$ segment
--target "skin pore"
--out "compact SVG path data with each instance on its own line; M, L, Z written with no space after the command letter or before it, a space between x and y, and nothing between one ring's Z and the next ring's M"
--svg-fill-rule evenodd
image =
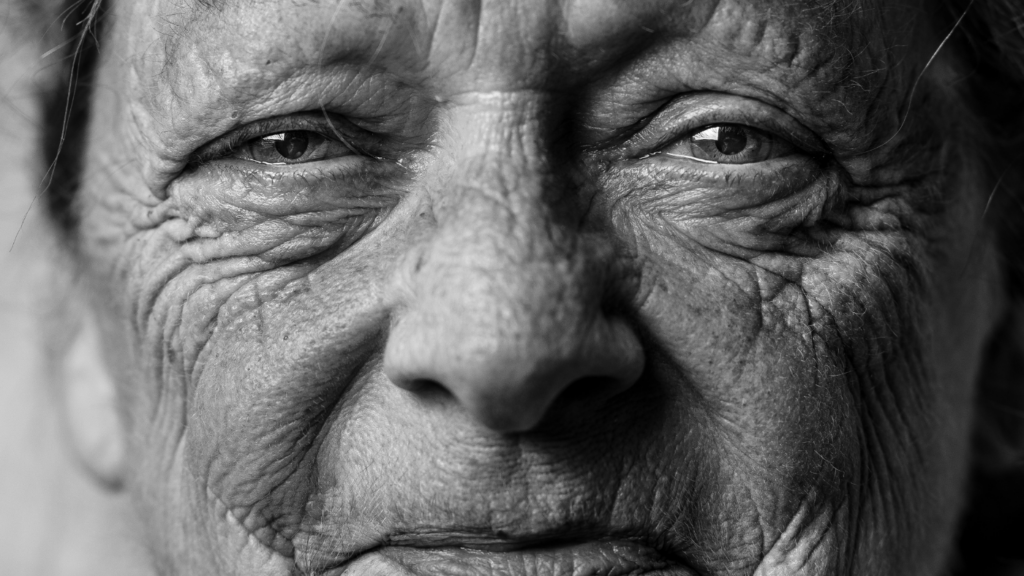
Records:
M93 463L98 473L124 484L146 525L145 536L160 574L206 575L535 574L938 574L945 564L964 488L971 403L983 344L999 316L994 253L980 227L987 194L956 91L954 63L941 56L924 70L942 37L916 2L423 0L194 2L113 2L96 79L79 209L79 252L122 427L107 439L121 457Z

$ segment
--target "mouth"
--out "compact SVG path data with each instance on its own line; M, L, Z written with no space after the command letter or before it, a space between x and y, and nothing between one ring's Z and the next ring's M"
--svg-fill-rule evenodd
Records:
M618 540L567 543L547 542L530 543L472 539L461 541L454 536L438 536L426 538L398 538L388 544L365 552L354 558L336 574L347 576L560 576L699 576L696 572L678 560L670 558L642 542Z

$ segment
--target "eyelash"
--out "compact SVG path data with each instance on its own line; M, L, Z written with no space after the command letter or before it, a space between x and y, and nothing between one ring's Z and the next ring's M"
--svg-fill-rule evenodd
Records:
M717 95L739 101L734 107L713 101L711 106L702 105L702 100L716 95L700 94L671 102L654 113L638 132L626 142L627 156L639 161L657 157L678 158L710 167L724 164L736 167L761 163L772 159L744 162L722 162L666 152L673 147L685 143L699 133L713 128L736 127L777 140L785 150L787 147L823 165L829 156L823 144L807 130L793 121L785 122L759 108L751 109L750 101L736 96ZM188 167L193 168L211 161L228 158L269 137L280 134L306 132L328 141L339 143L353 152L352 156L382 160L383 156L369 152L366 147L355 143L360 140L366 141L368 134L356 134L365 131L349 125L344 119L334 117L325 111L319 110L296 115L273 118L244 126L200 148L189 158ZM293 162L261 162L255 159L244 159L270 166L308 164L322 159ZM684 106L690 100L695 100L697 105Z
M780 111L776 114L765 110L763 104L754 104L748 99L736 96L715 94L698 94L687 96L669 103L654 113L638 132L625 143L626 156L638 161L665 155L667 149L685 142L696 135L711 128L738 127L771 137L790 147L795 151L821 164L825 163L830 155L827 148L813 133ZM723 163L709 162L696 158L688 159L713 166ZM729 102L719 102L721 98L735 101L735 105L729 106ZM710 105L703 103L714 97ZM744 164L731 164L737 167Z
M344 130L345 121L321 112L310 113L274 118L244 126L205 145L193 153L187 164L192 168L212 161L230 157L231 154L242 150L253 143L270 136L292 132L308 132L328 140L338 142L350 149L355 155L376 159L380 158L354 143L359 137L353 134L357 129Z

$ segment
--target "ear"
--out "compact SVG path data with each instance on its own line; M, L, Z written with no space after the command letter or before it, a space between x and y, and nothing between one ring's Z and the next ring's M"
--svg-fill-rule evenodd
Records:
M92 314L84 313L73 336L68 343L58 377L57 386L65 429L75 455L89 473L103 484L112 489L120 488L123 479L126 444L125 434L120 415L115 384L104 362L99 327Z

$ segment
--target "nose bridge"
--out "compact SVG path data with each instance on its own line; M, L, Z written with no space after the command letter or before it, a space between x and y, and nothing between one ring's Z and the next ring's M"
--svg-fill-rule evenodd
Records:
M458 228L466 229L466 216L470 216L482 227L493 227L495 233L524 235L521 248L541 248L536 243L546 240L546 235L537 236L533 233L546 231L554 222L556 203L566 200L568 181L566 175L553 169L549 125L552 121L545 97L529 92L475 94L471 99L463 97L450 108L450 132L447 137L452 156L448 178L452 185L434 190L436 216L442 227L452 218L462 221Z
M447 389L475 418L490 427L505 431L524 431L535 425L562 391L582 379L602 379L605 393L633 383L643 359L628 327L605 319L601 306L613 253L580 231L577 218L567 208L575 191L570 177L556 169L545 133L543 102L525 95L487 95L452 106L449 134L441 142L449 157L438 163L428 193L436 223L434 233L408 254L396 273L392 288L392 327L385 352L385 372L393 382L414 391L424 381Z
M506 315L517 304L531 309L531 314L565 314L545 307L588 304L592 297L575 286L588 271L593 249L583 242L571 212L573 184L565 171L555 170L548 137L549 107L542 96L527 92L474 95L470 101L456 104L451 108L449 146L454 152L442 185L432 190L434 213L439 228L430 249L434 257L445 260L437 269L444 277L463 276L479 293L474 301L478 307L495 297L503 301Z

